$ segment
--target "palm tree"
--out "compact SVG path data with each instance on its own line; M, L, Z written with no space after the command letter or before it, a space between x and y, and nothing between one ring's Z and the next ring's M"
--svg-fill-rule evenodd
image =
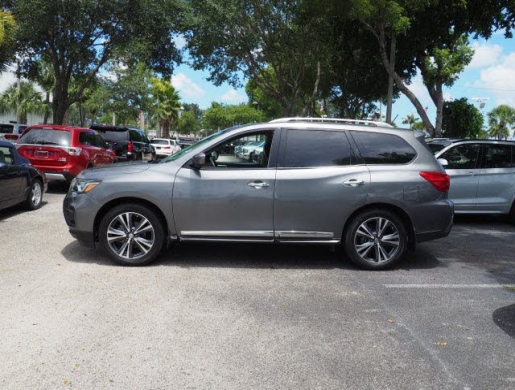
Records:
M489 131L489 135L498 139L506 139L510 134L510 130L515 124L515 109L509 106L505 105L500 105L492 110L488 115L488 120L490 128Z
M13 111L16 112L18 123L27 123L27 115L32 114L43 115L50 110L50 106L43 101L41 93L36 90L33 83L25 81L20 81L22 82L12 84L0 96L0 113L5 114Z
M409 125L409 129L412 129L412 127L416 122L416 120L415 115L411 114L410 115L406 115L408 116L402 121L403 124L407 124Z
M179 111L181 107L180 102L180 97L171 83L165 80L154 78L152 80L152 90L155 101L154 109L159 121L160 126L162 130L161 136L164 138L168 138L170 133L170 127L179 119Z

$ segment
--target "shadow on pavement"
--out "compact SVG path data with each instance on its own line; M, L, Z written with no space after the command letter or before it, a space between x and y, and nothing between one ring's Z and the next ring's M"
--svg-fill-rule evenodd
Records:
M500 308L493 312L493 317L494 323L510 336L515 339L515 304L509 306Z
M338 247L334 250L328 246L306 245L279 245L234 243L236 244L218 243L183 243L173 246L162 254L157 261L148 266L208 267L219 268L285 269L344 269L361 271L343 256L342 250ZM61 252L66 259L73 262L88 263L94 263L102 265L115 266L105 254L83 246L76 242L71 242ZM393 269L428 269L441 266L440 262L426 250L421 250L416 253L408 253L405 260Z
M451 234L441 242L446 243L444 253L439 253L439 257L457 258L465 267L475 267L480 268L494 276L497 281L503 284L515 284L515 225L508 223L504 217L473 215L457 216Z
M50 181L48 184L48 188L47 192L49 193L56 194L64 194L68 192L69 187L69 183L68 183L64 181Z

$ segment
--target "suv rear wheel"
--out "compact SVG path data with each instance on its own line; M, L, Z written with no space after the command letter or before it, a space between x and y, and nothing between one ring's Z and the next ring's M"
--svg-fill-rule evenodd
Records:
M102 218L99 229L99 240L102 248L109 256L113 261L119 264L132 266L148 264L158 256L163 246L163 228L161 222L153 210L138 204L124 204L115 207L111 210Z
M359 214L352 220L345 233L345 251L350 260L362 268L377 270L389 268L401 259L406 252L407 244L407 238L406 227L400 218L394 213L388 210L376 209L372 209Z

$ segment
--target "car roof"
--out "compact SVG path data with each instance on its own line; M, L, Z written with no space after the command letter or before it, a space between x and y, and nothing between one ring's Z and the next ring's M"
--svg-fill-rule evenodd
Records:
M271 121L268 123L285 123L298 122L321 123L346 124L351 124L364 126L379 127L384 127L393 128L393 126L385 122L374 121L368 120L363 120L344 118L329 118L307 117L286 117L284 118L279 118Z
M66 131L90 131L90 129L76 126L58 125L31 125L30 127L29 125L25 131L35 129L55 130Z

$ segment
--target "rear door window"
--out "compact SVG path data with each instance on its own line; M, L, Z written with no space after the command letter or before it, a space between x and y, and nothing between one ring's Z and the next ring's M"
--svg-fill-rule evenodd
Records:
M79 142L83 145L96 146L96 141L95 136L93 133L87 132L81 132L79 135Z
M47 145L70 146L71 135L69 131L38 128L33 128L24 133L22 137L18 140L17 144L30 144Z
M375 132L370 132L352 131L351 133L357 144L362 158L365 164L406 164L412 161L416 156L416 151L404 140L400 137L392 134L387 134Z
M308 130L288 130L286 133L286 145L283 157L280 162L279 166L290 168L302 168L313 167L350 165L351 161L351 150L349 142L344 132L338 131Z

